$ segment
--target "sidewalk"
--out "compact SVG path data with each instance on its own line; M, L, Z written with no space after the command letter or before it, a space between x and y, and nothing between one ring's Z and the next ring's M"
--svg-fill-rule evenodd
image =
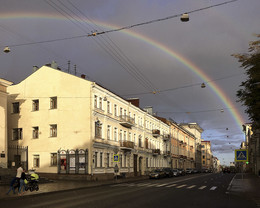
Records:
M38 194L50 193L52 192L63 191L73 189L79 189L89 187L95 187L105 185L120 183L123 183L136 181L148 179L148 177L144 176L142 177L137 177L121 179L114 180L98 181L81 181L55 180L54 182L39 184L39 191L35 191L31 192L28 189L23 196L19 196L17 193L17 188L16 190L16 194L13 194L12 190L7 196L6 193L9 189L9 186L6 185L0 186L0 199L3 199L13 197L21 197L33 195Z
M237 173L234 177L230 184L230 185L227 190L229 194L233 194L238 195L242 197L245 197L256 202L257 206L260 206L260 177L257 177L257 176L250 173L245 173L242 175L241 173Z

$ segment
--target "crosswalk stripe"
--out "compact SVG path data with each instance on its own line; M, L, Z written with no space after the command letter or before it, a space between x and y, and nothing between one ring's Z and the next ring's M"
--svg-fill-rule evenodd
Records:
M177 185L178 184L172 184L165 187L169 187L167 188L172 187L173 187Z
M175 188L181 188L187 186L186 184L178 186Z
M199 189L201 190L207 187L208 186L201 186Z
M135 184L135 185L139 186L143 186L152 185L149 183L139 183L141 184Z
M218 187L214 186L209 190L214 190Z
M187 189L191 189L195 187L197 185L194 185L187 187Z
M166 184L161 184L154 187L161 187L167 185L168 185L168 183Z

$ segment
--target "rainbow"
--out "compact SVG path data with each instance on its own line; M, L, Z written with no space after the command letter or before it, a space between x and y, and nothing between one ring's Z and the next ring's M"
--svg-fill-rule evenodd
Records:
M158 49L172 57L181 63L205 82L207 82L207 84L222 102L229 110L236 123L240 129L245 122L242 116L235 106L225 93L216 83L207 81L212 80L205 72L180 54L160 43L146 36L144 36L130 30L121 30L120 32L129 36L133 37L146 43ZM40 19L61 20L63 21L68 19L60 15L54 14L29 13L4 13L0 15L1 19L16 19L20 18L29 19ZM111 29L116 29L120 27L102 22L95 21L95 24L99 26ZM78 21L87 23L92 24L85 18L78 18Z

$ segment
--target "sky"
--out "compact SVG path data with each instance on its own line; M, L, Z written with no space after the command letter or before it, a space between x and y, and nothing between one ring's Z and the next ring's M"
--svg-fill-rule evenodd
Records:
M134 0L130 1L108 0L17 0L0 0L0 77L11 81L15 84L19 83L32 73L33 66L41 66L56 60L59 67L64 71L68 71L68 61L70 61L70 73L74 73L75 64L77 75L85 74L87 78L98 83L125 98L139 97L141 107L152 106L155 114L161 117L170 118L179 123L198 123L203 129L202 138L211 142L213 154L220 160L221 164L227 165L234 160L234 149L238 149L245 138L242 129L242 124L249 122L248 117L244 112L245 107L237 101L236 93L242 81L246 81L246 75L237 60L231 55L235 53L246 53L248 49L248 42L255 40L254 34L259 34L260 0L240 0L214 7L210 6L226 2L218 0ZM119 31L112 31L120 28L148 22L152 20L159 20L148 24L144 24ZM186 22L180 21L180 14L189 12L190 21ZM88 36L94 32L110 31L96 36ZM6 54L2 50L9 45L11 52ZM201 89L201 83L205 83L206 87ZM166 17L173 17L169 19L158 21Z

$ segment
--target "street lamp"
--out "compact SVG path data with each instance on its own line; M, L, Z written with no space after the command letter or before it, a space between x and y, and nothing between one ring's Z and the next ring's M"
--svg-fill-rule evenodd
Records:
M5 52L3 53L9 53L10 52L10 48L7 46L6 46L3 51Z

